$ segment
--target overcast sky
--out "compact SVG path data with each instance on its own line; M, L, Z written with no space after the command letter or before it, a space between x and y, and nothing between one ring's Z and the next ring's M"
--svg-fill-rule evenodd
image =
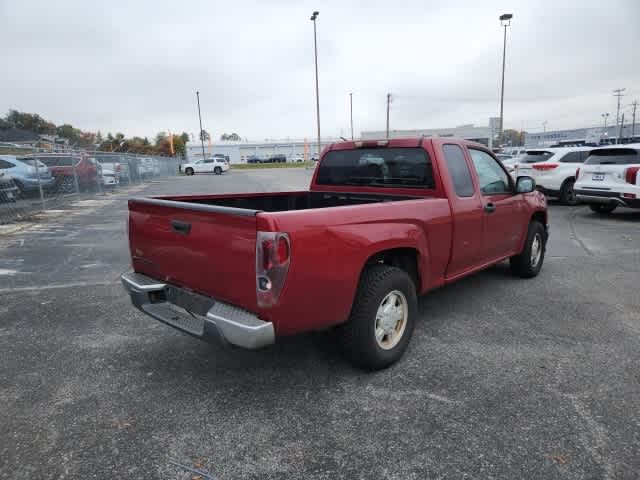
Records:
M0 0L0 55L5 66L0 77L0 112L12 109L37 113L58 124L67 122L84 129L152 136L159 130L198 132L195 90L200 90L204 126L216 139L222 132L235 132L250 139L315 137L315 97L312 10L319 9L318 34L322 136L349 135L349 92L353 92L355 131L384 129L386 92L392 92L391 129L446 127L470 123L485 125L499 110L502 34L498 14L512 11L514 19L508 31L505 100L505 127L537 131L546 119L548 129L600 124L602 112L610 112L615 120L614 88L626 87L625 106L640 98L640 0L524 1L433 1L317 1L293 0L233 1L174 1Z

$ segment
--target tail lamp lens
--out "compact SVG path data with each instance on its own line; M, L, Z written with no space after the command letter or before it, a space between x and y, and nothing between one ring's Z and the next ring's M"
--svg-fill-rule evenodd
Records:
M534 164L533 163L532 168L539 171L547 171L552 170L558 167L559 166L558 164L544 163L537 163L539 164Z
M261 307L270 307L277 303L278 299L283 287L289 267L291 258L290 243L289 237L286 233L278 232L263 232L259 231L257 234L256 251L256 289L258 305Z
M640 167L634 166L636 167L630 167L625 170L625 180L627 183L636 185L640 185L638 172L640 169Z

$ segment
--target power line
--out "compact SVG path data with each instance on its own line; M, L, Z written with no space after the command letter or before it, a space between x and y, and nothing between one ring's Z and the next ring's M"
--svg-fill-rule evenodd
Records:
M617 106L616 121L616 125L620 124L619 123L619 118L621 102L621 97L625 95L621 92L625 92L626 88L621 88L613 90L613 95L617 97Z

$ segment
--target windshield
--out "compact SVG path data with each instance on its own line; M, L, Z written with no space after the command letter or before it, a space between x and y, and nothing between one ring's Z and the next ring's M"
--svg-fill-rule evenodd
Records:
M524 155L518 159L518 163L534 163L546 161L554 155L554 152L548 151L527 151L525 155Z
M615 164L619 165L636 164L640 163L640 156L638 150L630 148L617 148L613 149L609 148L610 149L602 149L593 151L584 163L587 164L598 164L602 165L607 164Z
M365 149L329 151L320 164L316 183L323 185L349 185L414 188L426 188L431 189L435 188L431 161L426 152L419 148L371 148Z

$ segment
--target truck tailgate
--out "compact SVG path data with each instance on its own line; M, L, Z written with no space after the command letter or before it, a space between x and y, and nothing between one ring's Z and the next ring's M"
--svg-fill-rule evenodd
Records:
M256 244L256 212L252 210L152 199L133 199L129 201L129 244L134 270L159 280L177 285L251 311L257 311L255 250Z

